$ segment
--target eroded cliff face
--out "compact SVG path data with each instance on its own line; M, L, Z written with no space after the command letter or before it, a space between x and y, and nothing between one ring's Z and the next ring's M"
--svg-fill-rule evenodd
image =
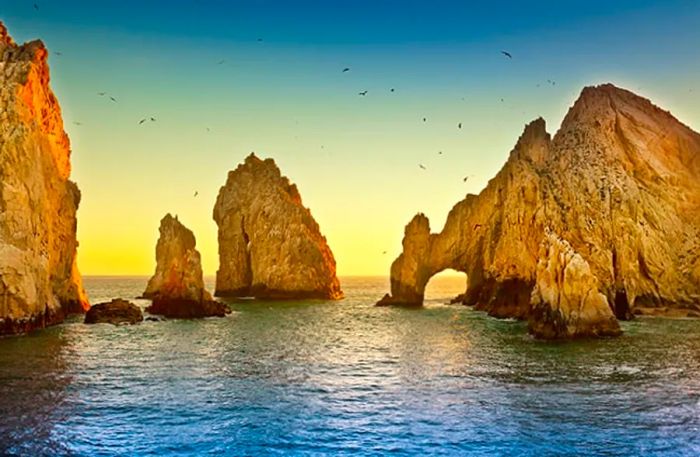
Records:
M252 153L242 164L228 174L226 185L221 188L212 214L219 228L218 233L220 267L217 273L215 295L220 296L253 296L259 298L306 298L339 299L343 297L336 274L336 264L332 253L316 222L308 209L303 206L301 197L295 185L282 175L272 159L261 160Z
M156 248L156 271L149 281L142 297L152 299L152 304L147 310L152 313L173 317L192 318L190 317L221 316L226 313L225 305L213 301L211 295L207 292L204 284L200 253L196 249L196 242L193 232L186 228L177 218L168 214L161 220L159 230L160 234Z
M536 337L544 339L564 339L599 336L616 336L622 333L618 322L613 313L606 296L599 291L598 279L592 274L589 264L567 242L560 239L557 235L546 230L545 236L540 249L536 273L536 281L531 297L532 311L529 316L529 331Z
M66 314L84 312L89 306L77 266L76 213L80 200L80 193L76 185L70 181L70 146L68 137L64 131L59 104L49 85L48 51L40 40L20 45L15 44L0 22L0 334L23 332L60 322Z
M534 287L541 243L547 228L567 242L586 261L617 318L627 319L636 311L648 308L668 308L690 313L700 302L700 136L646 99L611 85L585 88L553 138L546 132L544 120L539 119L528 125L504 166L479 195L469 195L452 209L442 232L431 235L427 219L419 215L408 224L403 242L404 250L391 267L391 294L379 304L421 304L426 283L432 275L448 267L468 274L468 287L461 301L500 317L527 318L531 312L531 292Z

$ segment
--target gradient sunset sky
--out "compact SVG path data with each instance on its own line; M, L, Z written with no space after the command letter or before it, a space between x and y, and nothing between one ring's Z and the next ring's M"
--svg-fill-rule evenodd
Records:
M478 193L501 167L526 123L542 115L553 134L583 86L611 82L651 99L697 131L700 125L700 1L596 0L520 2L400 1L41 1L1 0L0 16L17 42L42 38L51 52L52 86L60 101L73 149L73 176L84 196L79 210L79 265L83 274L153 274L159 221L166 212L175 213L196 235L206 274L214 274L218 266L216 228L210 213L226 174L251 152L275 159L284 174L295 182L334 251L340 275L388 274L390 263L400 253L403 228L417 211L429 215L434 232L440 230L450 208L468 193ZM158 122L139 125L139 119L154 116ZM97 92L106 92L118 100L115 104Z

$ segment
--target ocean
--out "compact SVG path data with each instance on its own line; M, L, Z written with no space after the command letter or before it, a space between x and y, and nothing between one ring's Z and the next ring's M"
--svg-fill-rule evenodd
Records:
M249 456L280 455L305 456L430 456L561 456L700 455L700 321L647 318L624 323L622 338L546 344L530 338L524 322L495 319L465 307L445 303L465 288L464 277L437 277L431 283L424 309L378 308L372 306L388 289L388 278L341 277L346 298L338 302L310 301L272 302L250 300L231 302L232 314L222 319L150 321L135 326L85 325L78 319L25 336L0 339L0 455L53 456ZM86 277L85 282L92 304L115 297L134 298L143 291L147 277Z

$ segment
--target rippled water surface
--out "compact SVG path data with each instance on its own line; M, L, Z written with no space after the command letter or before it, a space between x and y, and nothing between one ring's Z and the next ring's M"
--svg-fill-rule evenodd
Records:
M625 335L619 339L553 344L537 342L527 336L524 323L496 320L464 307L444 305L446 299L464 290L464 278L435 278L425 310L376 308L371 306L388 288L386 278L344 278L343 285L347 298L340 302L233 302L234 311L228 318L186 321L146 322L137 326L83 325L77 320L23 337L0 339L0 455L153 456L245 455L588 455L700 455L700 321L647 319L623 324ZM147 278L85 278L92 303L118 296L135 297L143 290Z

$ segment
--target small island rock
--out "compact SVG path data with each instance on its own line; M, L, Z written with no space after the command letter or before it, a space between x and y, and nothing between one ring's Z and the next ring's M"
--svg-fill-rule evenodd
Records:
M142 311L138 306L126 300L118 298L111 301L93 305L87 312L85 316L84 323L89 324L107 323L115 325L124 324L135 324L144 320Z
M195 318L211 316L222 317L230 311L225 304L213 300L204 285L200 254L196 249L196 241L193 233L182 224L177 218L167 214L160 222L160 235L156 248L156 272L149 281L143 296L152 300L152 305L147 308L147 312L175 318Z

